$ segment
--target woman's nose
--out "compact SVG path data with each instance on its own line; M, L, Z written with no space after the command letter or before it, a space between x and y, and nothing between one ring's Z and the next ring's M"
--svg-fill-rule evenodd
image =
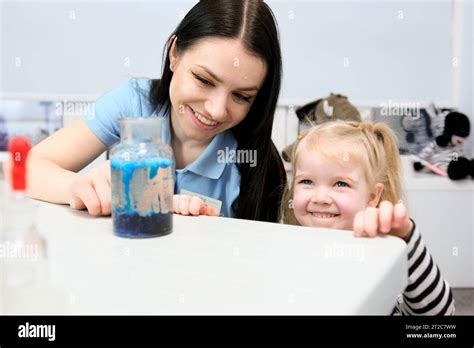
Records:
M212 119L219 122L223 122L227 116L227 97L225 93L214 93L207 101L205 105L205 110Z

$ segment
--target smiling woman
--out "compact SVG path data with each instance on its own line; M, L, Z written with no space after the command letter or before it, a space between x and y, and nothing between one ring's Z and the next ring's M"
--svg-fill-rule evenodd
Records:
M119 120L124 117L163 117L162 139L172 146L176 162L174 193L179 202L173 206L176 213L189 214L200 200L191 199L189 192L222 202L220 215L255 220L279 222L279 204L286 181L286 175L279 155L271 139L273 120L281 83L281 53L276 23L272 11L262 0L201 0L189 11L166 42L162 75L160 79L133 79L105 94L96 102L94 110L51 136L33 149L31 165L35 174L29 180L29 192L32 197L48 201L68 204L79 209L87 208L92 215L110 215L110 166L109 162L81 176L77 172L121 138ZM257 154L247 161L237 161L222 156L222 151L240 154ZM55 185L44 185L52 175L57 178ZM208 213L199 208L196 213Z
M154 106L169 108L171 100L171 116L176 138L188 139L191 145L194 139L204 143L217 134L229 129L236 140L238 149L257 152L257 165L251 166L247 163L239 163L240 185L239 196L235 202L235 217L268 221L279 221L278 207L286 181L286 175L279 156L271 140L273 119L281 82L281 54L275 20L271 11L263 1L200 1L186 16L170 37L161 81L155 80L150 90L150 97ZM178 167L194 159L200 151L188 152L188 159L178 141L172 140Z
M172 46L170 50L170 69L173 73L173 78L170 84L169 91L172 108L171 113L172 128L175 135L172 139L175 144L174 148L179 149L178 143L188 142L198 147L207 146L214 136L234 127L245 119L264 79L266 74L266 65L263 60L247 53L240 40L232 39L208 38L187 49L185 54L178 54L176 47L176 37L174 37ZM175 151L178 169L184 167L186 163L196 158L185 159L186 154ZM236 59L239 63L235 64Z

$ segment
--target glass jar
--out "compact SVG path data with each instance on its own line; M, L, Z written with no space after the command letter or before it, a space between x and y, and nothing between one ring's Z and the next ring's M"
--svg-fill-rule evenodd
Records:
M165 235L172 232L172 225L173 207L172 203L174 191L174 171L175 165L173 153L170 145L161 143L161 125L164 120L157 117L139 118L125 118L120 120L121 134L121 141L112 147L110 153L112 200L112 217L115 234L122 237L135 238L145 238Z

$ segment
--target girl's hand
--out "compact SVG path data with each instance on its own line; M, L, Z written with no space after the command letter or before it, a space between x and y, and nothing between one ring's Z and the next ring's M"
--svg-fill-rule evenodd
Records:
M388 201L382 201L379 206L379 208L369 207L364 210L357 213L354 219L353 225L354 235L357 236L363 236L374 237L379 233L392 235L407 240L413 227L413 222L409 219L407 210L403 203L398 203L394 205Z
M84 175L78 177L70 186L70 196L69 203L72 209L87 209L90 215L97 216L111 214L111 179L110 162L108 159L105 163L91 170Z
M217 216L217 210L213 207L207 206L201 198L195 196L185 195L181 195L175 194L173 197L173 211L178 214L185 215L202 215Z

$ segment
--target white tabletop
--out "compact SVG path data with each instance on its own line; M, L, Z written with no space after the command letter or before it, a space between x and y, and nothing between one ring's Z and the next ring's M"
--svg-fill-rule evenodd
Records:
M390 314L398 296L407 285L407 266L406 243L396 237L354 238L350 231L309 228L216 217L187 217L174 215L174 231L169 235L157 238L137 240L114 236L111 217L92 218L84 211L75 211L66 206L38 202L37 227L46 240L47 254L45 281L41 285L2 296L9 309L3 313L63 314Z

